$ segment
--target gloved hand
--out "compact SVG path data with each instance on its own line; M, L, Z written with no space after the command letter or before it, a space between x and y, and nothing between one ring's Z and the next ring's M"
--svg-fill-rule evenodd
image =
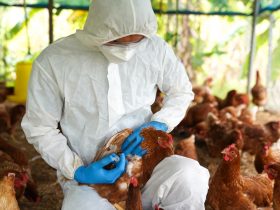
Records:
M122 152L127 156L129 154L133 155L137 155L141 157L147 153L147 151L142 149L140 145L144 139L140 134L143 128L152 127L156 129L157 130L165 131L165 133L168 129L167 125L164 123L159 122L155 121L151 121L142 125L136 129L134 131L131 135L129 135L122 145L121 150L122 148Z
M119 156L114 153L107 156L106 156L98 161L94 162L87 166L81 166L75 171L74 178L77 182L87 184L112 184L125 172L126 166L126 162L125 155L122 153L119 158ZM110 170L104 169L104 167L111 163L116 163L116 167L115 168Z

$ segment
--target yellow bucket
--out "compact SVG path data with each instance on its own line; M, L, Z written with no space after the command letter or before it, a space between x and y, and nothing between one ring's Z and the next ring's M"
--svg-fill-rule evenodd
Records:
M17 103L25 103L26 101L28 89L28 83L32 68L32 62L28 62L24 61L16 64L16 77L14 91L14 95L8 96L8 100Z

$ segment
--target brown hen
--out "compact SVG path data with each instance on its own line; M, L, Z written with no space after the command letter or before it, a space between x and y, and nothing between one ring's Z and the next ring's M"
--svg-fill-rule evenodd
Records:
M246 151L250 152L252 154L256 154L261 143L264 142L271 143L271 144L277 141L280 137L280 121L272 121L265 124L266 125L254 124L255 125L244 124L240 126L240 130L244 139L244 145L243 150Z
M141 147L146 150L147 150L147 154L142 158L136 156L128 157L128 163L127 170L113 185L103 184L95 185L91 185L101 196L109 200L113 204L123 201L127 200L131 203L135 203L132 207L130 206L126 206L127 209L135 209L135 206L140 206L141 201L139 196L140 190L146 183L151 176L153 170L158 163L166 157L174 154L173 149L173 140L171 135L166 133L162 131L155 130L154 128L146 128L141 131L141 135L145 138L141 144ZM124 140L132 133L132 129L126 129L111 138L107 144L98 152L94 160L98 160L106 155L113 153L121 153L121 146ZM131 182L135 182L133 186L130 185Z
M19 207L16 199L14 187L15 178L15 174L11 174L11 173L6 176L3 177L0 182L0 210L19 210Z
M280 210L280 162L277 162L266 165L265 169L270 179L275 180L274 184L273 197L273 210Z
M227 124L227 121L223 122L219 120L212 115L208 115L208 129L206 143L210 157L219 157L221 152L223 149L231 144L235 143L239 149L242 149L244 144L243 137L240 131L237 129L232 128L232 125Z
M155 101L151 106L151 109L153 113L155 113L159 111L160 111L161 107L162 109L164 96L163 94L158 88L157 91Z
M259 71L257 71L256 74L256 82L254 86L251 90L252 97L253 97L252 101L255 105L259 107L265 105L265 104L267 101L267 91L265 87L261 84L261 80Z
M264 166L270 164L270 163L279 162L280 164L280 142L277 142L271 145L271 143L263 142L262 142L259 147L259 149L256 154L254 162L255 166L256 169L258 173L262 173L264 170Z
M265 207L270 206L272 199L272 183L267 176L263 175L259 175L251 177L246 177L241 175L240 170L240 155L237 147L234 144L229 146L222 151L223 159L215 173L210 183L209 190L207 196L207 204L211 206L215 210L239 209L240 210L256 210L258 206Z
M194 160L198 160L195 144L195 136L193 135L192 134L189 138L181 140L176 146L175 150L175 154L183 156Z
M3 103L1 104L0 105L0 133L7 132L8 132L11 126L10 116L8 112L4 103Z
M19 105L14 106L9 109L10 123L11 124L10 129L9 131L11 135L14 135L14 133L16 129L16 128L20 127L19 125L22 120L23 117L25 113L26 109L24 105L19 104Z
M206 79L203 84L204 85L198 86L193 87L193 91L195 96L194 97L194 101L196 104L209 102L216 105L217 103L216 98L212 95L211 90L213 78L209 77L210 78L206 78Z
M196 125L197 124L206 120L209 113L212 113L216 115L218 114L218 112L214 105L210 103L201 103L203 104L198 104L191 107L188 111L185 117L180 123L177 127L183 126L184 127L191 127Z
M223 100L222 100L217 97L218 103L218 108L221 109L226 108L224 107L232 106L236 107L240 105L243 105L248 106L249 104L249 96L246 94L239 93L235 90L232 90L228 92L226 98Z
M19 149L11 145L4 140L0 138L0 177L3 177L10 173L14 173L15 175L15 186L16 194L18 199L23 195L30 201L35 202L39 202L40 199L36 184L35 183L32 178L31 174L31 170L28 164L28 161L24 153Z

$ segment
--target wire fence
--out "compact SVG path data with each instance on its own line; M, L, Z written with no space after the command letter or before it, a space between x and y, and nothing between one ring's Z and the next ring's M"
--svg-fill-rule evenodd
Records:
M178 15L176 14L184 15L210 15L233 16L253 16L253 1L250 2L249 8L240 6L231 6L235 4L234 0L226 0L228 1L221 0L217 0L215 6L208 6L210 7L196 9L190 8L185 4L186 0L152 0L152 2L155 13L159 14ZM71 0L73 1L65 0L54 0L53 8L58 9L86 10L88 10L89 4L89 0ZM261 14L268 11L272 12L276 11L280 9L280 0L262 0L260 9L258 14ZM32 8L48 8L49 5L48 0L26 0L26 6ZM0 6L9 7L23 7L24 3L20 0L0 0ZM208 1L204 0L197 1L197 5L207 4Z

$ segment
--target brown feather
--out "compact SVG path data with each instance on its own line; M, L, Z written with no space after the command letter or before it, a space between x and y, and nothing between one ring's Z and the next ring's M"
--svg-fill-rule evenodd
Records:
M137 193L137 189L131 189L133 192L133 194L128 194L130 182L132 177L139 179L139 187L142 188L146 183L150 177L154 168L160 161L169 156L173 154L172 137L168 134L162 131L158 131L151 127L152 128L146 128L142 130L141 134L144 138L143 142L141 143L141 147L147 150L147 154L142 158L137 157L139 156L128 157L129 164L128 162L127 172L122 175L114 184L107 184L89 185L92 187L99 193L99 195L109 200L113 204L132 199L134 203L135 199L139 204L141 201ZM98 160L106 155L113 153L121 153L121 146L125 139L132 133L132 129L125 129L125 130L113 136L100 150L96 155L94 159L95 161ZM128 206L127 206L127 208L133 208Z
M224 155L223 159L213 177L210 183L209 190L207 196L207 204L216 210L221 210L228 209L228 206L233 206L237 209L242 209L246 204L248 207L243 209L255 209L259 206L269 206L272 201L272 183L266 175L261 175L250 177L242 176L240 172L240 155L237 147L233 144L228 147L222 151ZM241 199L244 203L240 203Z
M19 207L16 198L15 194L14 185L15 175L12 175L10 174L6 176L0 181L0 210L19 210Z
M192 136L186 139L181 140L176 146L175 150L175 154L180 155L185 157L190 158L194 160L198 160L195 144L195 137L193 134Z

